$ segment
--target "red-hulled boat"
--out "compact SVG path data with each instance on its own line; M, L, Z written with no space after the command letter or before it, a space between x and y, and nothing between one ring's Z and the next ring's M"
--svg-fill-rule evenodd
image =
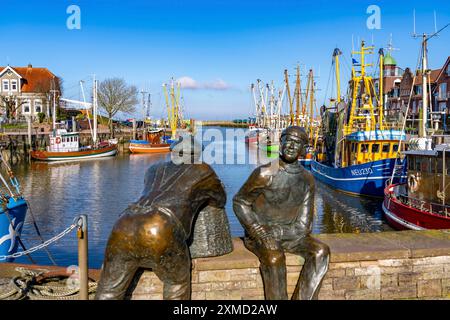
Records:
M383 209L386 218L390 225L395 228L400 230L409 229L415 230L434 229L450 229L450 181L450 170L446 170L450 167L450 145L440 145L431 150L406 151L408 167L408 179L406 183L389 185L385 190L385 196L383 204Z

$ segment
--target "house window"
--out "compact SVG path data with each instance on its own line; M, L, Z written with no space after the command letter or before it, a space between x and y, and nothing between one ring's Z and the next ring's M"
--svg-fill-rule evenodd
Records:
M28 99L24 101L22 105L22 113L27 114L31 113L30 112L30 100Z
M439 99L446 99L447 97L447 83L441 83L439 86Z
M17 91L17 80L13 79L12 81L11 79L11 91Z
M415 89L416 95L422 95L422 87L423 86L419 85L414 86L416 87L416 91Z
M11 90L9 88L9 80L4 79L3 81L2 79L2 91L7 91Z
M447 75L450 75L450 63L447 67Z
M41 100L34 100L34 111L36 114L42 112L42 104Z

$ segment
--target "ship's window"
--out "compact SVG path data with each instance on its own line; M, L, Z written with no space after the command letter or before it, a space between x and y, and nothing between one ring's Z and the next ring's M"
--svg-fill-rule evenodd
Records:
M413 157L409 157L407 161L408 161L408 170L415 170L414 166L415 162L415 158Z
M445 173L447 176L450 171L450 159L449 154L446 154L446 168L445 172L446 171Z
M436 172L435 168L436 170L436 159L432 158L430 160L430 169L429 167L430 172L434 174Z
M352 143L351 146L351 152L354 153L356 152L356 148L357 144L356 143Z
M418 171L420 170L421 166L421 158L419 157L415 157L415 170Z
M421 167L420 169L422 173L428 173L429 171L429 158L423 158L421 162Z
M372 153L378 153L380 149L380 144L373 144L372 147Z
M437 157L436 160L436 171L439 173L441 173L443 169L443 159L441 157Z
M390 145L388 144L383 144L382 151L384 153L388 153L390 149Z
M361 144L360 152L363 153L367 153L369 148L369 145L367 144Z
M398 144L394 144L393 147L393 152L397 152L399 148L399 145Z

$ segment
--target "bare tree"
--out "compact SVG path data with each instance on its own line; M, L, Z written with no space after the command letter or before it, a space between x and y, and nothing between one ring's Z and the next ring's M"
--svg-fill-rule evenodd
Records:
M131 113L135 112L135 106L138 102L137 95L137 87L127 84L124 79L118 78L110 78L101 82L98 88L98 99L99 107L107 113L108 117L108 121L110 133L112 137L114 136L112 119L119 111L125 113Z
M21 99L16 95L11 95L9 96L0 96L1 100L2 103L0 104L5 110L5 114L7 119L10 124L17 115L17 111L25 102L25 101Z

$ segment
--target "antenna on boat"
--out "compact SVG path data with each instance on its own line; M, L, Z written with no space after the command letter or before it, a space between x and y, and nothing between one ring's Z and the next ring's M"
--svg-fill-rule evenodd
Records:
M415 31L415 10L414 13L414 33L413 38L422 38L422 58L421 56L422 64L421 68L422 84L422 123L419 130L419 138L427 138L427 123L429 119L433 119L431 115L433 112L431 94L431 87L429 83L430 79L430 71L428 65L427 49L428 41L433 38L438 36L440 32L441 32L449 26L450 26L450 23L446 24L445 26L438 30L437 31L436 16L436 12L434 12L435 24L435 32L432 34L423 33L421 36L417 35ZM438 126L438 121L434 119L436 129ZM430 110L430 118L428 116L429 108ZM430 97L428 96L430 93Z
M436 11L434 11L434 21L435 33L437 33L437 22Z

